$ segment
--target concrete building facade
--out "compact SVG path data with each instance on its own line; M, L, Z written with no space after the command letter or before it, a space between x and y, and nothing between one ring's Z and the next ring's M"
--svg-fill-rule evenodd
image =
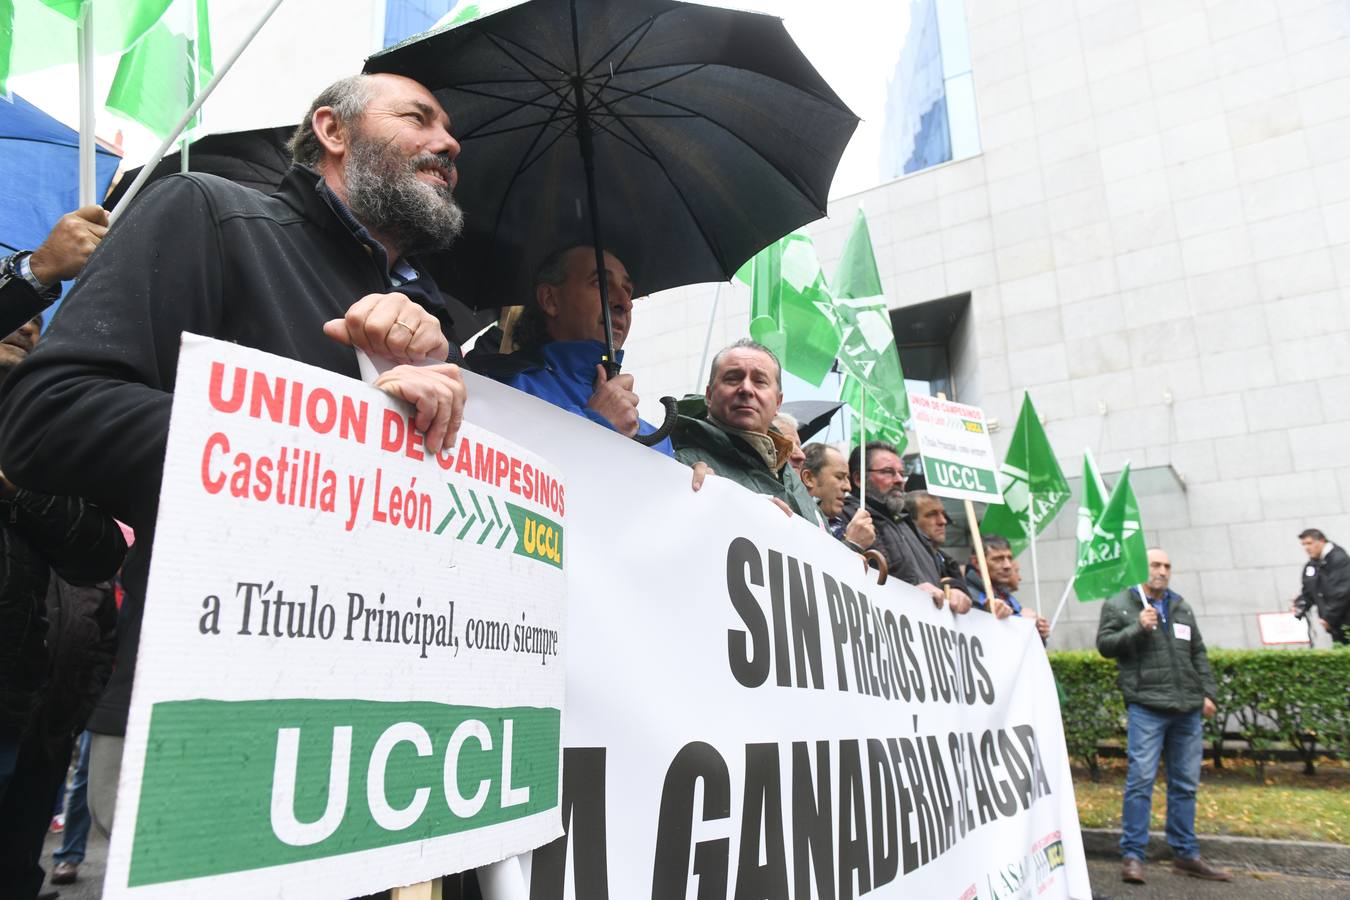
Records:
M942 345L954 394L1004 424L994 435L1001 453L1025 390L1029 391L1076 492L1083 448L1090 446L1109 485L1130 460L1147 539L1172 553L1175 588L1192 602L1211 646L1260 646L1255 613L1288 609L1304 558L1296 534L1309 525L1350 544L1350 5L1342 0L967 0L966 13L982 152L831 202L828 217L808 227L826 272L832 274L857 208L865 209L899 341ZM749 291L739 284L682 288L641 301L626 351L647 415L658 418L657 395L702 389L704 353L748 333ZM1037 547L1044 607L1053 607L1074 564L1073 501ZM1060 648L1091 646L1100 605L1070 603L1053 643ZM946 317L943 333L915 336L907 323ZM1029 563L1023 556L1024 598L1031 595Z

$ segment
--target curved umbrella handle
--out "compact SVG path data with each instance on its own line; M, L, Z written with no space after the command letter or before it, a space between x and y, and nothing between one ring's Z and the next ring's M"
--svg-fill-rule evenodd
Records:
M661 397L661 402L665 408L665 418L661 426L655 431L649 434L635 434L632 439L645 446L651 447L666 439L673 429L678 415L676 401L672 396Z
M878 585L884 584L888 578L888 567L886 559L880 551L873 549L869 549L862 554L864 559L864 572L868 569L870 563L878 569L879 573L877 581Z

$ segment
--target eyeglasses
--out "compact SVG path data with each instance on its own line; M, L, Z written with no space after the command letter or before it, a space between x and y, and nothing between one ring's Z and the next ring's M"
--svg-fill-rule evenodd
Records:
M869 468L868 472L882 475L891 478L904 478L904 471L893 468L887 467L885 468Z

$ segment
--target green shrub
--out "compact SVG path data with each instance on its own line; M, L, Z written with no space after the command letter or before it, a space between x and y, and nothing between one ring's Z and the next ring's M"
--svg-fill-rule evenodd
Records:
M1218 715L1206 722L1206 736L1214 748L1216 764L1221 765L1224 736L1237 734L1260 763L1276 743L1285 743L1298 752L1308 774L1313 774L1315 760L1321 753L1350 751L1350 652L1338 650L1215 650L1208 654L1219 688ZM1097 779L1097 745L1104 740L1124 740L1126 724L1122 700L1115 680L1115 662L1089 650L1049 653L1050 662L1063 696L1062 711L1068 751Z

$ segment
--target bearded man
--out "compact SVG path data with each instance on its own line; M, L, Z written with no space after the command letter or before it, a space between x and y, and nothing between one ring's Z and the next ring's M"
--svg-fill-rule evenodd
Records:
M849 476L854 489L845 499L842 515L845 521L851 521L860 507L859 492L866 478L866 504L872 518L876 539L872 549L879 550L886 559L890 575L917 587L932 598L935 605L941 608L948 594L941 586L943 577L934 556L907 512L903 464L895 446L884 442L867 442L865 465L859 448L854 448L849 457ZM952 611L962 615L970 610L970 598L957 588L950 591Z
M449 246L463 222L453 198L459 149L448 117L433 94L416 81L393 75L360 75L336 82L316 99L291 143L295 164L271 197L202 173L175 175L155 181L106 234L42 344L5 382L0 405L0 467L14 484L46 493L87 498L134 528L138 537L123 572L125 595L116 672L88 727L91 732L89 803L96 825L110 827L147 579L181 335L185 331L231 341L358 378L358 349L396 362L374 384L416 407L416 423L431 454L454 441L466 395L457 367L444 363L452 348L442 329L444 303L433 282L421 275L414 254Z

